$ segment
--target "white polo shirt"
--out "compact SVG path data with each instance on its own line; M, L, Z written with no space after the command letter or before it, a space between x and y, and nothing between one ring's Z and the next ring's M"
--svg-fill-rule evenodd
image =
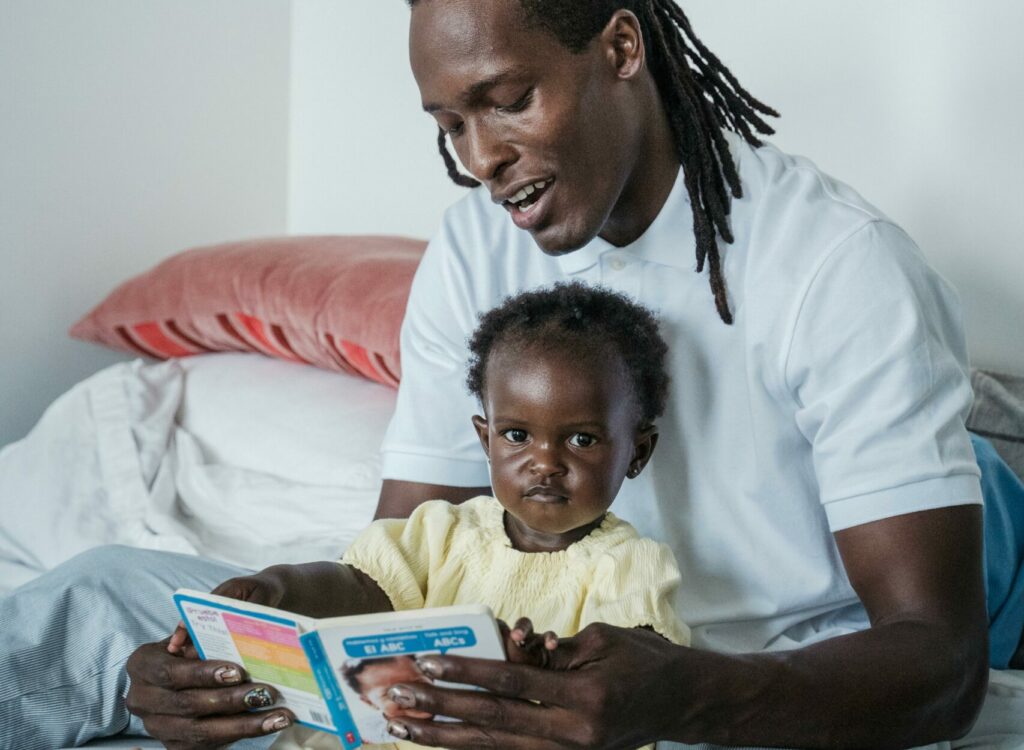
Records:
M674 550L683 575L678 615L692 628L694 645L728 652L786 648L865 628L868 620L847 580L831 532L911 511L981 502L979 473L963 422L972 400L958 300L905 233L848 187L823 174L806 159L789 156L768 145L756 150L730 135L745 195L732 203L733 245L723 245L724 273L735 323L728 327L717 316L706 273L696 274L691 209L681 174L657 219L637 241L619 249L599 238L563 258L549 257L479 188L449 210L415 277L401 339L403 377L395 415L382 447L385 478L459 486L487 486L489 471L469 418L481 410L464 386L468 339L481 314L518 291L574 278L623 292L656 311L670 349L671 393L653 460L639 478L625 482L614 505L615 513Z

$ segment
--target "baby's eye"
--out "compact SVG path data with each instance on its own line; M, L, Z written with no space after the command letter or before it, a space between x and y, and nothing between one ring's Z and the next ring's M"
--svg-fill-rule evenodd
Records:
M513 443L522 443L527 439L528 435L526 431L521 429L509 429L502 433L506 439Z
M591 447L596 442L596 438L592 435L585 433L576 433L569 439L569 443L575 447L586 448Z

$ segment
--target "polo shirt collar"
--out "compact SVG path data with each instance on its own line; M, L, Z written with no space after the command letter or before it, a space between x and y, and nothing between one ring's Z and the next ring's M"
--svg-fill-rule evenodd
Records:
M637 240L623 247L617 247L598 236L578 250L559 257L558 261L564 274L574 274L582 272L595 265L605 253L612 252L631 256L639 260L680 268L692 269L695 265L693 227L689 196L685 184L682 167L680 168L672 189L662 209L651 224Z

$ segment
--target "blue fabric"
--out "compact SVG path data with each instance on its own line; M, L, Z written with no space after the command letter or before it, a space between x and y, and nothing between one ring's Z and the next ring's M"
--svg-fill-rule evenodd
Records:
M971 438L978 463L982 474L981 478L984 503L985 578L990 628L990 667L997 669L1005 669L1019 644L1024 626L1024 528L1024 484L1000 457L988 441L972 433Z
M113 546L87 551L0 599L0 750L41 750L80 745L93 738L117 734L138 735L145 733L139 718L129 716L123 700L129 686L124 663L138 645L167 637L179 619L170 597L178 585L207 590L229 578L250 572L240 568L196 557ZM266 747L273 738L264 737L254 745L237 744L235 748Z

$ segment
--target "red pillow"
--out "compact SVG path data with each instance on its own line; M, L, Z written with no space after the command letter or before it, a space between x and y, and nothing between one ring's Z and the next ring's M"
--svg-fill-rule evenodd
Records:
M427 243L421 240L381 236L319 236L252 240L187 250L168 259L148 271L123 283L69 331L73 337L158 358L178 357L213 351L249 351L361 375L395 387L400 379L399 332L413 275Z

